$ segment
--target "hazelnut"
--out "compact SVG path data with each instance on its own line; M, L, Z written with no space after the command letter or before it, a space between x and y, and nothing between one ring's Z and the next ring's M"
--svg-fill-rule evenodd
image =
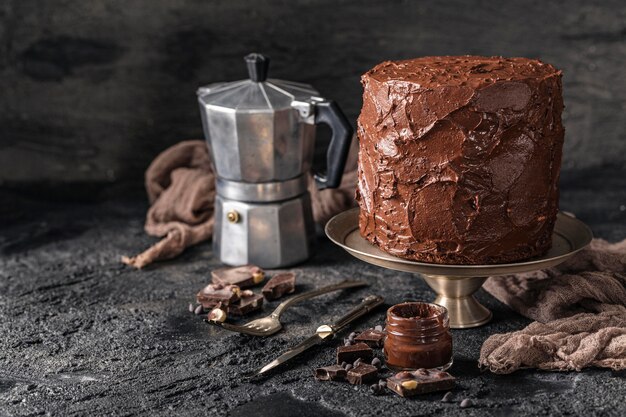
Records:
M416 380L408 380L401 383L402 387L406 389L416 389L418 384Z
M245 290L241 291L241 296L244 297L250 297L254 295L254 292L251 290Z
M225 311L219 308L215 308L209 312L208 316L208 320L216 322L220 322L220 323L225 321L227 316Z
M265 276L265 274L263 270L259 269L256 269L252 274L254 284L258 284L260 283L264 280Z

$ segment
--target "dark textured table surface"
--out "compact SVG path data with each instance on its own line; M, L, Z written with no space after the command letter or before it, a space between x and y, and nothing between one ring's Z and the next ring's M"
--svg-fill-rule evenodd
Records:
M455 355L451 372L459 378L455 399L472 398L476 407L462 410L457 403L443 404L438 393L410 401L394 395L372 396L366 388L340 383L320 383L312 379L312 368L332 363L337 342L312 349L270 378L253 383L242 380L241 373L262 364L345 311L370 292L385 295L387 305L408 299L431 300L433 294L418 276L380 269L357 261L322 238L315 258L296 268L300 291L348 278L364 279L372 285L367 289L324 296L292 308L283 316L286 329L272 338L260 339L232 334L207 326L200 317L189 314L187 307L196 291L209 281L209 271L217 265L207 243L196 246L177 259L137 271L120 264L120 255L135 253L154 241L143 234L144 201L124 199L90 204L38 202L19 195L0 194L0 415L198 415L267 416L416 415L529 415L534 414L625 415L626 374L607 370L561 373L525 371L503 376L480 372L476 362L482 342L489 334L518 330L530 322L481 291L477 297L494 312L494 320L482 328L453 331ZM596 235L613 241L626 237L626 188L621 173L609 171L593 175L582 174L563 185L561 206L591 225ZM356 330L382 323L383 309L353 325ZM266 312L277 303L266 305Z

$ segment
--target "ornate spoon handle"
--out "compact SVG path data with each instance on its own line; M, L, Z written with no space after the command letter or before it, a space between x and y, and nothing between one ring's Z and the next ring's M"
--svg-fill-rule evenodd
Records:
M297 295L281 303L274 311L274 312L270 315L278 319L286 308L301 301L315 297L324 294L342 289L350 288L368 286L366 282L355 280L345 280L341 282Z

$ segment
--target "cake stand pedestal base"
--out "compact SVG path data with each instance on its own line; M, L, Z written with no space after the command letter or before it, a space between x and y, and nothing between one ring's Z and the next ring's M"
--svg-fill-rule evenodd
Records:
M354 208L339 214L328 222L325 229L327 236L335 243L357 258L374 265L389 269L420 274L437 295L434 303L444 306L448 309L451 329L459 329L476 327L486 323L491 319L492 313L472 296L482 285L488 277L496 277L538 270L555 266L563 262L589 244L593 237L591 231L583 222L569 215L558 213L552 239L552 247L545 255L528 260L506 264L474 265L455 265L424 263L396 257L382 251L360 236L358 220L359 208Z
M480 326L490 321L492 317L491 311L478 302L473 295L482 285L487 278L485 277L462 277L431 275L423 275L424 280L435 292L437 296L433 302L447 308L449 313L450 327L456 329L468 328Z

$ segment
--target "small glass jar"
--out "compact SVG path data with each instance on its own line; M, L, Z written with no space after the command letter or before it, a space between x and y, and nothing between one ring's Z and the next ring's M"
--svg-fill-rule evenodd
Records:
M446 308L436 304L417 302L407 302L392 306L387 312L385 334L384 351L387 367L396 370L413 370L421 368L445 370L451 366L453 361L452 348L452 338L450 333L448 312Z

